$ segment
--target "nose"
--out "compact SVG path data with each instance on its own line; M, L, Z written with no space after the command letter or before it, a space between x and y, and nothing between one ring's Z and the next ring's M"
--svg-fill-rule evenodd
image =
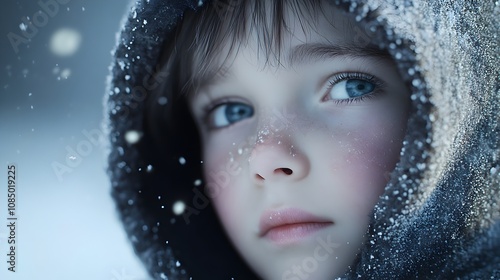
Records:
M271 141L269 138L266 142L257 144L252 151L249 160L250 174L254 183L261 185L281 181L299 181L308 175L309 171L309 162L305 154L301 152L298 148L286 143L283 141Z

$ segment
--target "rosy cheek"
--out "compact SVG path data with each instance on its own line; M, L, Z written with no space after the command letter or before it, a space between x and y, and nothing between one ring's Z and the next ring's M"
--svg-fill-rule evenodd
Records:
M395 165L398 160L404 134L404 126L399 123L385 119L362 118L366 122L351 123L351 129L339 141L346 144L338 150L341 156L334 160L332 168L338 174L342 177L343 184L345 187L342 192L345 197L358 206L359 214L366 215L367 211L371 210L381 194L389 178L390 172L394 169Z
M399 151L401 147L402 139L402 133L399 128L400 127L391 124L375 123L370 126L362 127L358 130L353 132L353 135L359 140L353 143L354 150L359 152L353 154L353 159L357 161L361 161L370 166L376 165L382 168L386 171L390 171L395 163L399 156Z
M399 154L405 132L406 118L405 105L393 106L393 100L389 99L379 103L373 104L373 106L367 106L357 114L346 120L346 125L350 128L349 135L351 140L345 138L352 146L352 151L349 159L364 164L371 169L375 167L381 168L385 172L390 172L399 158Z

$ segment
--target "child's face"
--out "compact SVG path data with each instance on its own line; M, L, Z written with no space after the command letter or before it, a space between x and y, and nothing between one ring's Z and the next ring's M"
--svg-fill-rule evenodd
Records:
M388 175L398 161L409 108L408 92L391 61L385 57L363 52L363 41L359 41L360 30L347 23L347 19L330 5L324 5L327 18L320 12L316 26L303 31L298 18L288 10L286 18L292 34L285 34L281 51L282 65L265 64L265 56L258 50L256 34L251 34L250 38L229 61L225 75L202 88L198 94L191 97L190 105L202 137L204 168L207 190L221 221L234 245L254 270L265 279L323 279L343 273L353 261L364 239L372 210L388 179ZM325 45L338 49L335 55ZM294 64L287 59L293 54Z

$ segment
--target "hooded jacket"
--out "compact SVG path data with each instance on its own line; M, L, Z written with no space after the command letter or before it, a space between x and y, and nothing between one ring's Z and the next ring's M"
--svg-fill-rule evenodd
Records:
M354 266L344 275L345 279L361 278L366 279L500 279L500 129L499 125L500 95L500 2L492 0L486 1L337 0L332 2L363 26L361 35L388 51L396 63L401 76L411 91L411 110L400 158L373 213L368 238ZM113 196L122 222L134 249L154 279L258 279L229 244L210 204L197 189L202 181L199 148L162 132L167 142L158 146L148 125L147 103L165 75L158 68L162 48L173 38L172 32L187 10L193 11L219 3L203 0L139 0L131 6L118 35L105 101L106 115L105 124L109 134L108 167ZM189 216L178 215L173 211L176 201L184 201ZM164 99L156 101L168 109L182 111L186 109L168 107L170 100ZM170 121L187 127L195 125L180 118Z

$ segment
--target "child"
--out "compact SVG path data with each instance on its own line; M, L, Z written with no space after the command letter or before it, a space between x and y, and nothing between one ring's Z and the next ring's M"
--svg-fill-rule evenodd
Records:
M498 5L412 3L405 1L395 4L349 1L146 1L134 4L117 47L108 97L110 138L109 168L114 196L127 231L135 249L155 279L326 279L343 278L392 279L421 278L471 278L500 277L498 106L499 71L498 66Z

